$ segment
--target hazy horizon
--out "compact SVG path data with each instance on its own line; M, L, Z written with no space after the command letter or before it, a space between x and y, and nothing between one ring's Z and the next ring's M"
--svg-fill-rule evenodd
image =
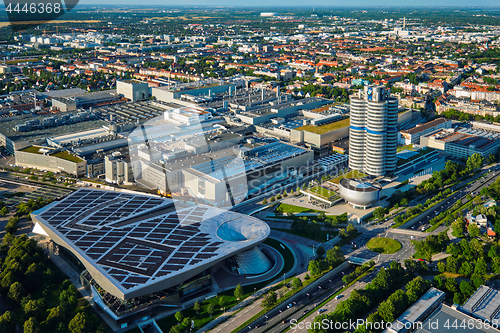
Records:
M443 7L459 7L464 8L495 7L500 9L500 6L497 0L483 0L475 2L473 6L470 5L470 1L460 0L445 0L439 1L425 0L421 1L416 6L414 1L402 0L388 0L376 3L366 0L351 0L349 4L339 1L338 4L328 0L316 0L305 5L303 1L291 0L275 0L271 1L261 0L253 0L246 4L241 4L235 5L234 1L224 0L184 0L181 5L178 1L153 0L149 1L147 5L138 5L137 1L127 0L107 0L106 4L96 3L96 0L80 0L79 5L94 5L98 6L115 5L122 5L142 7L155 6L165 6L182 7L188 5L193 5L213 7L219 6L242 7L260 7L264 8L281 7L289 7L306 8L316 6L319 8L344 8L365 6L366 8L389 7L430 8Z

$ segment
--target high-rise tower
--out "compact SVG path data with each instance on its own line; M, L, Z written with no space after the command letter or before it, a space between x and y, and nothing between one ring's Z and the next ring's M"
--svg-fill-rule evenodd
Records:
M365 86L364 90L360 90L357 96L351 96L350 103L349 166L351 169L363 171L370 175L377 176L381 176L394 171L396 167L398 103L397 98L391 97L389 91L383 86Z

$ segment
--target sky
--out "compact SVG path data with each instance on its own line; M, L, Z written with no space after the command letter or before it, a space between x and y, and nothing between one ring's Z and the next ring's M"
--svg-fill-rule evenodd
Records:
M500 7L500 2L497 0L477 0L472 2L469 0L421 0L417 1L413 0L381 0L377 1L371 0L351 0L345 1L333 0L311 0L307 1L301 0L250 0L246 1L222 0L184 0L180 1L166 0L150 0L145 3L141 3L136 0L107 0L103 3L111 5L136 5L140 4L145 6L150 5L160 5L173 6L194 5L217 6L306 6L337 6L341 7L358 6L398 6L396 7L405 6L463 6L467 7L473 5L474 7L485 6L491 6ZM80 0L80 4L104 4L96 0Z

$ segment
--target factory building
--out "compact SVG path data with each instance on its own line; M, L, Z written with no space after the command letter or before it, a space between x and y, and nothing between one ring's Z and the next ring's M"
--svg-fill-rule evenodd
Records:
M497 153L500 146L500 133L488 132L480 130L461 128L457 129L441 129L430 133L420 138L420 145L438 149L448 153L458 158L466 159L475 153L479 153L482 157L487 158L490 154L494 155Z
M35 168L35 169L51 171L57 173L62 172L76 176L82 176L86 174L86 161L80 157L65 150L38 146L30 146L20 150L15 151L15 161L16 165L26 168Z
M133 102L144 101L148 100L150 95L149 88L147 83L136 80L119 80L116 82L117 94L125 97Z

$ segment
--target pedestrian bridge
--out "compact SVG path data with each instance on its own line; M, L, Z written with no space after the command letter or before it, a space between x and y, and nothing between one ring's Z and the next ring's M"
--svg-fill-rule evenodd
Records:
M363 258L351 256L352 257L348 257L347 260L350 264L357 265L362 265L367 262L371 260L373 259L371 259Z

